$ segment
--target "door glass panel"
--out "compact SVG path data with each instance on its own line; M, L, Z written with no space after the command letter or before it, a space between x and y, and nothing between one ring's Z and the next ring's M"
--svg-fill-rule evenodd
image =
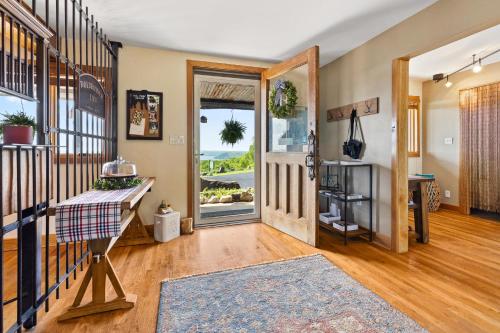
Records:
M208 225L259 218L260 160L260 129L258 125L260 121L260 99L258 94L260 81L258 80L199 75L195 77L195 117L197 124L195 130L195 166L196 170L195 197L196 210L194 222L198 225Z
M292 113L285 118L278 118L268 111L268 129L267 148L269 152L307 152L307 106L308 102L307 98L308 90L308 65L303 65L283 75L271 80L269 85L272 90L278 80L285 81L290 81L296 89L297 99L297 103ZM285 94L282 94L281 100L286 100Z
M255 189L255 109L238 109L220 108L212 109L200 109L200 118L207 122L200 124L200 201L201 219L214 218L225 216L255 213L254 195ZM222 142L220 135L225 123L232 119L239 122L246 128L242 140L233 145Z

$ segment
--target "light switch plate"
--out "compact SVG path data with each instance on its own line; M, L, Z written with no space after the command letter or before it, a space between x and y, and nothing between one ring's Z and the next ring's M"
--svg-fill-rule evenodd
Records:
M452 145L453 143L453 139L452 137L448 137L444 139L444 144L448 145Z
M185 144L185 137L181 135L180 136L176 135L170 135L169 138L169 144L174 145L181 145Z

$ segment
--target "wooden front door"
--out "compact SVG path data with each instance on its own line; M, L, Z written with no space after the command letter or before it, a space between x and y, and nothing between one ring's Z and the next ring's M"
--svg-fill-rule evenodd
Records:
M261 216L263 222L277 229L316 247L318 239L318 150L318 125L319 91L318 77L319 61L319 47L315 46L295 56L264 71L261 79L263 120L262 124L262 194ZM297 102L293 112L284 117L273 114L270 110L270 103L284 105L287 98L286 90L291 84L296 88ZM274 99L270 101L269 95L275 95ZM277 101L281 95L281 102Z

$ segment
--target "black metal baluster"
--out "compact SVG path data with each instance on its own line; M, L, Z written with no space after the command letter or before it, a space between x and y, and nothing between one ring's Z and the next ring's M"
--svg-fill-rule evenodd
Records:
M83 138L84 133L83 132L83 112L79 109L79 115L80 123L79 121L80 128L79 126L80 135L80 176L80 193L83 193L83 182L84 184L83 175L83 159L84 155ZM82 11L83 9L82 4L82 0L80 0L79 5L79 68L82 74L83 72L82 64L83 62L82 57L83 53L82 32L83 25L82 24ZM80 253L83 257L83 241L80 241ZM83 271L83 261L80 265L80 270Z
M113 124L111 136L112 138L112 154L111 159L117 158L117 151L118 147L117 142L118 133L117 135L118 113L117 103L118 87L118 57L117 57L121 44L117 42L112 43L113 56L111 59L111 78L112 82L111 91L111 123Z
M72 0L72 55L73 71L72 75L73 81L73 95L72 93L73 99L73 145L74 149L73 158L73 195L76 196L77 194L77 166L79 154L79 147L77 147L78 132L77 129L77 121L78 117L77 114L76 93L77 89L76 84L76 58L75 21L76 11L75 5L75 0ZM73 265L72 269L74 274L73 275L74 279L78 278L77 277L77 270L75 269L77 258L77 243L76 240L73 244Z
M89 123L88 119L90 114L86 113L85 122L86 120L86 190L88 191L90 186L89 185L89 154L90 150L89 149L89 135L88 137L89 129ZM89 73L89 41L88 37L89 31L88 26L89 28L89 20L88 7L86 7L85 11L86 35L85 41L86 47L86 73ZM89 245L86 241L86 251L89 252ZM89 256L87 256L87 264L91 263L90 262Z
M97 171L99 176L102 166L103 151L101 135L102 129L102 123L100 118L95 118L98 122L97 131L98 136L97 143ZM102 32L102 28L98 28L96 22L97 35L100 37L95 41L98 43L97 52L96 59L97 57L98 71L98 80L102 85Z
M99 58L98 53L99 55L99 25L97 21L95 23L95 65L96 67L94 75L95 75L97 80L99 81Z
M113 119L113 88L112 65L112 60L113 58L110 51L108 49L108 70L107 68L108 76L108 105L108 129L109 131L107 135L109 143L108 161L113 159L113 126L114 128Z
M98 168L98 171L100 174L104 160L105 146L103 138L104 136L104 122L106 113L106 109L104 109L104 114L102 119L100 119L99 134L100 135L99 144L100 156L99 154L101 168ZM99 42L100 54L100 74L101 84L104 85L104 80L103 53L104 48L103 47L103 32L101 27L100 30L100 38Z
M24 28L24 75L23 90L24 94L29 95L28 82L28 30Z
M22 269L23 265L22 259L23 255L23 236L22 229L23 223L22 214L22 210L21 165L21 147L19 144L16 148L16 193L17 227L17 247L18 251L17 260L17 293L16 297L17 305L17 323L18 327L17 331L21 333L22 329L23 297L22 281L23 281Z
M6 61L7 57L6 42L6 35L5 31L6 27L5 14L2 10L1 15L2 32L1 41L2 48L1 69L1 79L2 85L3 87L7 87L7 72Z
M22 93L21 88L21 74L22 70L21 57L21 32L22 28L21 24L17 24L17 70L18 72L16 76L16 88L15 90L20 93Z
M31 283L27 283L30 287L27 292L31 294L31 306L35 306L37 304L37 300L39 289L37 285L37 280L39 277L40 272L39 271L40 267L38 262L39 254L41 259L41 254L38 250L39 242L37 238L38 208L37 191L37 147L33 145L31 149L32 159L32 209L33 221L26 228L26 233L30 232L29 237L28 237L31 244L22 245L30 249L30 255L32 255L31 262L31 267L25 271L32 272L32 276L26 277L31 279ZM26 327L30 328L37 324L36 311L28 322ZM49 238L47 234L45 238Z
M31 39L30 44L31 49L30 53L31 69L29 80L29 87L30 85L29 91L29 95L34 98L34 89L35 83L34 79L35 75L35 67L34 48L35 44L34 39L35 38L33 33L31 33L30 36ZM51 63L47 63L47 67L51 67L48 65Z
M50 249L49 237L50 233L50 218L47 213L45 216L45 236L46 234L45 243L45 299L46 297L45 306L45 311L48 312L49 310L49 271L50 263L49 259ZM46 163L45 164L45 199L46 209L48 209L50 202L50 147L46 147L45 154Z
M104 96L105 104L104 113L102 125L102 131L101 129L103 140L102 139L103 151L103 158L102 163L104 164L107 160L107 139L106 141L108 111L107 106L108 102L107 91L107 78L106 74L107 66L106 68L107 54L106 44L107 42L107 37L104 33L102 44L103 42L102 65L102 81L103 89L105 93L105 98Z
M89 115L90 114L86 113L86 147L86 190L88 191L90 186L89 185L89 162L90 154L89 145L90 137L88 136L89 130L89 120L88 122ZM86 72L89 73L89 41L88 37L89 33L88 28L89 28L88 7L86 7Z
M45 3L45 26L48 27L49 27L49 4L50 0L46 0Z
M60 190L60 130L61 126L60 117L60 49L59 26L59 0L56 0L56 42L57 46L56 63L56 103L57 133L57 154L56 173L57 177L56 182L56 200L58 204L61 201ZM59 285L60 283L60 246L57 242L56 249L56 284ZM60 295L60 289L61 288L57 287L56 292L56 299L58 299Z
M45 232L46 236L45 243L45 291L44 295L45 301L45 312L48 312L50 308L49 294L50 260L50 235L50 218L47 213L50 203L51 198L50 193L51 182L50 181L51 172L50 168L51 162L51 151L50 147L46 147L45 154L46 163L45 166L45 200L46 204L45 227ZM51 83L50 79L51 71L51 55L50 48L47 46L45 55L46 59L46 86L44 95L46 99L45 103L45 111L46 139L45 144L53 145L53 141L52 143L51 102L52 95L50 92ZM48 0L46 2L46 17L48 18ZM38 82L40 82L42 78L37 78ZM34 58L33 59L32 65L34 69Z
M92 114L91 119L92 119L91 140L91 172L92 188L95 180L95 173L94 166L95 162L94 157L94 133L95 135L94 128L94 117ZM95 16L91 15L91 75L95 75L94 61L95 55L94 29L94 17Z
M14 35L13 28L14 23L12 18L10 18L10 49L9 47L10 55L9 60L10 74L8 80L10 89L14 90L14 64L13 57L14 51L13 53L14 48L12 35L13 36Z
M91 74L94 75L94 17L95 16L91 15L91 44L90 42L91 48Z
M64 0L64 25L65 47L65 54L66 58L65 67L65 98L66 102L65 104L66 108L65 113L66 111L66 156L65 163L66 173L65 175L66 181L65 187L66 197L67 200L70 196L70 182L69 173L70 145L69 138L70 134L69 123L69 80L68 45L68 0ZM65 244L65 285L67 290L70 285L70 281L68 276L69 268L69 244L67 241Z
M98 55L99 53L99 31L98 22L96 22L95 36L96 34L95 41L96 45L95 46L95 63L96 67L95 74L97 81L100 82L100 78L99 59ZM96 154L97 152L96 161L96 169L98 173L99 171L99 140L96 136L96 140L95 144L97 145L97 149ZM96 132L92 132L96 135L100 135L98 133L98 125L96 122ZM98 117L92 117L97 121L98 121ZM94 171L93 173L93 178L94 176ZM94 182L94 177L93 179L93 184Z

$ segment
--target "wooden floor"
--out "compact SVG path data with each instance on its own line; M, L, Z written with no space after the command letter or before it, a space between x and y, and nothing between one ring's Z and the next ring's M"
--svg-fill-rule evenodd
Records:
M93 332L155 332L160 283L163 279L218 270L320 252L335 264L400 310L406 313L432 332L500 332L500 223L460 215L449 210L430 214L431 224L431 240L429 245L412 244L408 254L396 255L374 245L359 241L343 247L339 238L322 233L320 239L320 249L316 249L262 224L255 224L198 230L192 236L183 236L166 244L112 249L111 255L112 261L127 291L138 294L136 308L59 323L55 319L71 303L76 292L77 283L73 282L71 288L62 292L62 299L56 302L48 314L42 314L36 332Z

